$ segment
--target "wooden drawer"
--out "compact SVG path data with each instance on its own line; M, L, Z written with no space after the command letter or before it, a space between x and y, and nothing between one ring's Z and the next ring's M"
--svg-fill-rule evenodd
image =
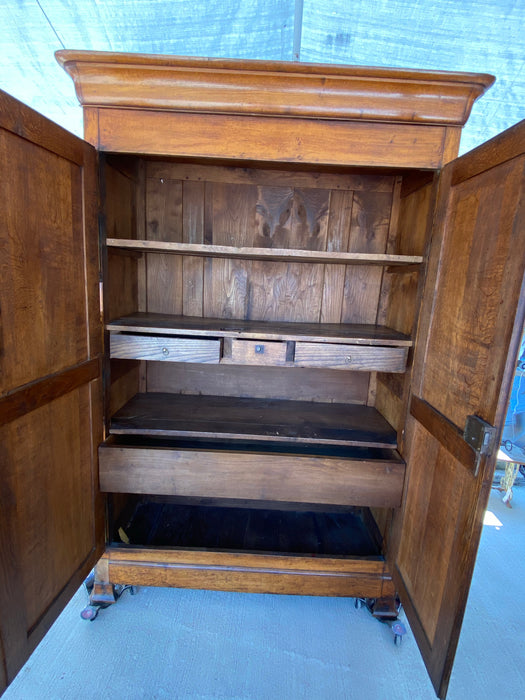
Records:
M218 363L220 359L221 341L216 339L188 338L125 334L110 334L110 352L111 358L178 362L208 363Z
M287 356L287 343L285 342L258 340L247 340L233 339L231 359L233 363L253 365L285 365Z
M295 350L295 365L305 367L317 367L368 371L405 372L408 351L408 347L385 347L319 343L297 342Z
M106 492L167 495L191 497L223 498L362 506L399 507L401 500L406 465L395 450L347 450L344 455L341 450L307 451L262 451L242 449L208 449L198 446L192 447L144 446L127 444L115 436L111 436L99 449L100 489Z

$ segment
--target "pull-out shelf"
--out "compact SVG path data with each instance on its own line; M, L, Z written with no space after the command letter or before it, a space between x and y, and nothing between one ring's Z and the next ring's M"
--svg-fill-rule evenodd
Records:
M112 418L110 438L99 448L100 480L102 490L109 492L146 493L190 497L228 498L267 501L394 507L400 506L406 464L396 451L396 433L373 407L321 403L164 394L138 394Z
M270 399L160 393L138 393L112 417L110 430L111 434L168 437L183 437L261 441L321 445L397 448L397 433L374 407L354 404L327 403Z

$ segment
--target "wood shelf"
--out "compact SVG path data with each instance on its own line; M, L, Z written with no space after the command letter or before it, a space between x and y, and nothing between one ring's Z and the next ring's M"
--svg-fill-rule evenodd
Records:
M412 347L412 340L407 336L384 326L360 324L321 324L293 322L274 322L228 319L208 318L139 312L131 315L115 319L106 324L106 329L112 332L175 336L229 337L233 338L256 339L263 338L268 340L343 343L360 345L399 347Z
M191 437L262 441L307 444L373 447L396 449L397 444L396 432L374 407L359 405L197 395L199 396L161 393L143 393L135 396L111 418L111 434L171 437Z
M382 560L380 548L370 532L365 511L360 508L324 511L319 507L315 510L288 510L245 507L217 507L213 505L189 505L152 500L138 503L133 513L122 523L130 545L147 545L159 547L177 547L205 549L211 551L261 552L294 555L353 557L363 557ZM113 539L118 545L122 545L117 528Z
M216 258L232 258L236 259L278 261L285 262L355 265L376 265L394 267L399 267L404 270L423 263L423 256L319 251L291 249L280 249L199 244L194 244L166 241L108 238L106 242L108 248L133 251L159 253Z

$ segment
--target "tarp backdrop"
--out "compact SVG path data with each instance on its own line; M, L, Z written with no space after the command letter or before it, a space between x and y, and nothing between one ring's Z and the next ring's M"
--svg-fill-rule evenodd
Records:
M525 117L525 0L2 0L0 7L1 54L0 59L0 88L11 94L77 134L82 135L82 117L70 79L55 62L53 52L60 48L176 54L181 55L319 62L487 72L497 76L497 84L476 104L462 138L461 153L468 150Z

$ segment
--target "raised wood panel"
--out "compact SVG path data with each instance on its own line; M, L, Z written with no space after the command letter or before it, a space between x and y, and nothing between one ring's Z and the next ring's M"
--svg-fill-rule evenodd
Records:
M0 295L2 299L2 324L0 339L1 357L1 394L17 387L81 362L86 357L92 336L87 320L86 299L91 300L92 278L87 279L84 264L84 235L82 219L75 216L83 211L81 184L83 172L79 166L11 133L0 131L0 169L10 176L2 178L0 185L1 201L18 203L15 207L2 206L0 210L0 225L4 234L0 264Z
M194 449L125 447L115 443L99 448L100 477L101 487L104 491L200 497L265 500L304 503L323 503L341 505L372 505L382 507L395 507L400 505L404 476L404 464L395 453L390 460L385 454L378 457L345 457L254 451L241 451Z
M496 347L507 347L512 326L501 310L503 300L519 298L522 279L522 267L512 262L524 260L525 252L520 222L523 213L510 204L517 201L524 182L525 159L520 157L457 185L453 188L444 228L445 234L440 263L439 284L431 322L431 332L426 353L427 357L440 357L439 362L426 363L420 396L462 429L468 413L476 413L492 424L495 419L494 413L507 354L496 355ZM454 273L457 267L465 272L460 275Z
M369 382L369 374L364 372L340 372L332 370L279 367L255 367L223 364L218 366L185 364L180 366L170 363L154 363L148 363L147 372L147 383L148 391L157 392L165 391L186 394L209 394L227 396L250 396L261 398L285 399L327 402L341 402L366 404Z
M86 555L96 549L95 535L96 531L93 486L93 435L99 436L100 426L92 433L92 419L101 419L98 414L92 418L90 388L87 384L19 418L0 428L0 446L4 503L16 505L16 518L10 507L4 510L2 532L17 544L12 573L17 581L24 604L25 616L23 627L15 632L27 639L59 595L70 575L85 563ZM9 610L4 610L3 616L9 616Z
M418 618L431 648L434 642L438 625L443 624L435 611L441 608L445 594L449 598L459 600L462 581L461 571L463 551L462 538L467 526L468 502L467 495L473 487L474 482L468 471L460 468L453 456L418 423L410 418L410 429L414 432L410 460L425 464L425 469L413 469L408 480L407 508L405 514L405 534L400 543L397 565L413 605L417 608ZM416 499L410 497L413 492L419 494ZM449 586L455 586L456 596ZM443 615L449 615L448 609Z

